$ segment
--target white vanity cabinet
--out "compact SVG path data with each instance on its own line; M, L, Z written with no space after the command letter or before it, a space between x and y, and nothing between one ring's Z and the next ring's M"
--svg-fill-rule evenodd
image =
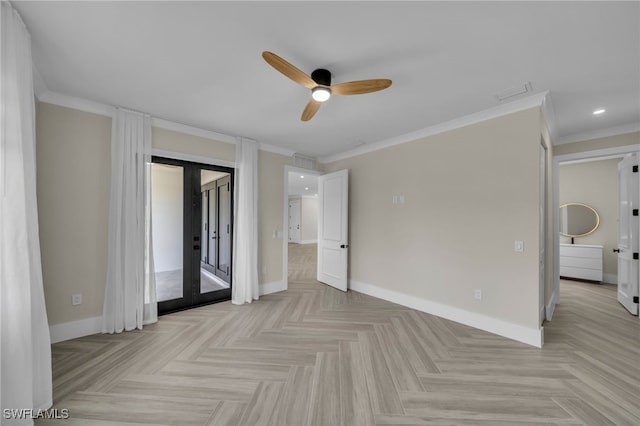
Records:
M601 282L603 278L603 246L597 245L560 244L560 276L563 277L589 280Z

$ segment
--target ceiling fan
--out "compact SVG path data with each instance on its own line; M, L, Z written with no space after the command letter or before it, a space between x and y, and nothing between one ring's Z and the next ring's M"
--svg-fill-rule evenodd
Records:
M312 72L310 76L300 70L279 56L269 51L265 51L261 54L265 61L278 71L295 82L311 90L311 98L303 111L301 118L302 121L309 121L316 113L319 109L322 103L329 99L332 94L341 95L353 95L370 93L385 89L391 86L392 81L388 79L377 79L353 81L331 85L331 73L325 69L317 69Z

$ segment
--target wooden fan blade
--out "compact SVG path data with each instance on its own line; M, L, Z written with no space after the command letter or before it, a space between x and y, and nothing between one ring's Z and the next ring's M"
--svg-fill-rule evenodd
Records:
M364 80L341 83L334 85L330 87L332 94L343 95L354 95L370 93L385 89L391 86L392 81L388 79L372 79L370 80Z
M309 89L313 89L317 84L306 74L279 56L269 51L264 51L262 54L263 59L275 69L295 82Z
M301 117L301 121L309 121L316 114L319 109L322 103L315 101L312 97L307 104L303 112Z

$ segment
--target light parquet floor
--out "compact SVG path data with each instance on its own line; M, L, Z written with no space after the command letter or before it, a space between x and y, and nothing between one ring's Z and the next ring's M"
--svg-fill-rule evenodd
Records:
M640 425L640 323L617 304L613 287L562 281L562 298L552 322L545 324L545 348L539 349L351 291L344 293L313 281L300 270L286 292L266 296L249 305L217 304L161 317L159 322L142 330L115 335L95 335L53 345L54 407L70 409L70 420L36 421L37 425L297 425L542 425Z

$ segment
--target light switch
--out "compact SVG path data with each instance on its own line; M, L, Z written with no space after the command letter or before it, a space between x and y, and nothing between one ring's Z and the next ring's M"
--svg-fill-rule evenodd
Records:
M516 240L514 243L514 251L517 252L523 252L524 250L524 242L519 240Z

